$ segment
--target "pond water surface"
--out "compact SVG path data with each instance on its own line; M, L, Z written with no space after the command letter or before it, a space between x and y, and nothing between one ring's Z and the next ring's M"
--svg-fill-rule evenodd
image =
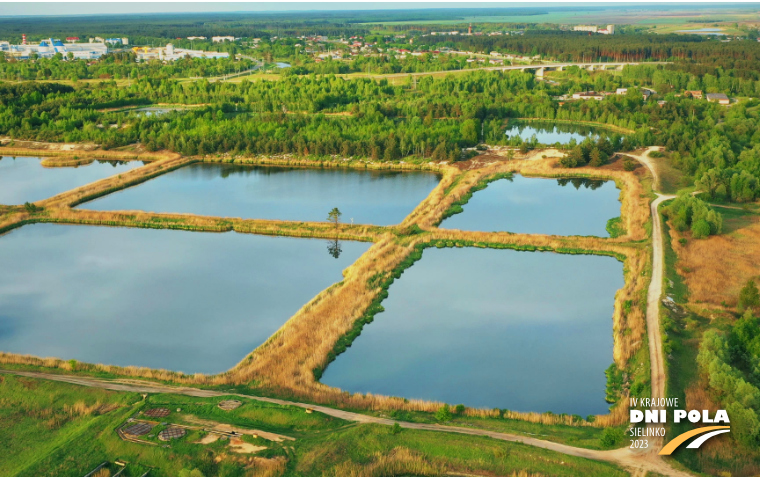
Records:
M720 28L699 28L701 29L678 30L677 32L685 33L689 33L705 35L725 35Z
M336 260L324 240L284 238L231 233L203 233L178 231L37 224L24 226L0 238L0 351L126 366L134 365L188 372L217 373L231 368L270 336L300 308L322 290L342 279L342 270L354 262L371 244L341 241L342 252Z
M566 144L573 140L579 143L588 137L596 138L598 135L593 128L580 125L568 124L560 124L542 123L538 122L529 124L521 123L514 123L509 125L505 131L505 135L510 138L518 136L524 141L530 141L534 135L539 144Z
M83 165L76 167L58 167L46 168L41 165L42 158L36 157L17 157L3 156L0 160L0 204L15 205L43 200L74 188L142 166L143 162L133 161L121 163L117 161L96 161L88 165Z
M405 272L389 289L389 297L383 301L384 312L376 315L349 349L328 366L321 382L352 392L373 393L431 400L477 407L587 415L607 412L604 371L613 362L612 318L615 292L623 285L623 264L611 257L567 255L472 248L452 249L429 248L424 251L422 259Z
M423 172L403 172L247 166L203 163L190 165L163 175L137 186L99 198L79 207L97 210L141 210L155 212L189 213L214 216L303 221L325 221L330 210L339 207L344 222L384 225L399 223L421 202L438 183L439 175Z
M463 206L463 211L442 221L441 228L480 231L505 231L517 233L560 235L580 235L609 236L606 228L607 220L621 215L619 196L620 191L613 181L606 181L582 179L559 179L527 178L517 174L511 179L500 179L489 184L485 189L475 192L467 204Z

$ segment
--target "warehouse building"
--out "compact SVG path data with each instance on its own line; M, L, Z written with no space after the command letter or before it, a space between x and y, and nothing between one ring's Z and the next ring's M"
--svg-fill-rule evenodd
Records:
M35 55L40 58L53 58L57 53L61 53L64 58L68 58L70 52L74 59L84 59L88 60L97 59L109 52L106 43L78 43L70 42L64 43L60 40L50 38L42 41L37 45L26 44L16 45L12 45L6 41L0 42L0 52L2 52L8 57L12 57L18 59L28 59Z

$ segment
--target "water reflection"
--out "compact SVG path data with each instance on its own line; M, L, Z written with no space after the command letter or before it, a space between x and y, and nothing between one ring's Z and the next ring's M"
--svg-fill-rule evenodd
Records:
M43 200L77 187L142 166L143 162L133 161L103 161L99 160L89 164L72 167L58 167L46 168L41 165L42 157L15 157L5 156L0 159L0 204L14 205Z
M384 309L344 353L328 366L321 381L351 392L372 393L440 401L479 407L541 412L575 413L583 416L606 412L604 371L613 360L612 319L615 292L623 285L623 264L611 257L567 255L470 248L454 249L432 249L424 250L423 257L390 286L388 298L381 303Z
M557 180L558 185L565 187L568 184L572 184L577 191L582 187L587 188L585 189L595 190L603 186L606 181L604 180L600 180L584 178L562 178Z
M352 217L358 223L370 223L384 225L399 223L424 199L440 180L438 175L425 172L407 172L248 166L225 164L194 164L171 172L134 187L100 198L79 207L96 210L142 210L156 212L190 213L215 216L304 221L325 221L326 214L332 207L338 207L345 217Z
M327 248L328 252L333 258L338 259L342 251L341 244L337 238L332 241L327 241Z
M132 365L192 372L217 373L231 368L276 331L292 315L319 292L342 279L342 272L372 244L349 241L340 244L340 257L325 255L323 240L272 237L230 233L203 233L179 231L37 224L28 225L0 237L0 351L127 366Z
M481 231L507 231L517 233L564 235L583 235L610 236L605 227L608 220L620 215L619 191L614 182L580 178L556 179L526 178L516 174L511 181L503 179L490 183L485 189L475 192L469 202L463 206L463 212L452 216L442 222L441 228Z

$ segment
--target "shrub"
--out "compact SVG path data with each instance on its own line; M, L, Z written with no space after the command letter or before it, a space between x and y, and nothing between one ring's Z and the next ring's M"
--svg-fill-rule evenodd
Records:
M711 230L710 224L704 219L700 219L692 224L691 230L694 238L699 239L709 237Z
M738 306L740 310L749 310L757 308L760 304L760 294L754 280L750 279L740 292Z
M623 439L623 434L620 429L608 427L604 429L600 438L600 442L603 447L608 449L617 447Z
M623 166L624 170L629 172L633 171L637 168L638 164L635 160L628 157L627 157L623 159Z
M691 195L682 195L677 198L665 209L665 213L671 221L671 225L677 230L683 232L690 229L696 238L702 238L721 233L722 229L722 216L710 207L706 202Z
M443 406L436 411L435 416L436 419L442 422L450 421L453 417L448 404L444 404Z

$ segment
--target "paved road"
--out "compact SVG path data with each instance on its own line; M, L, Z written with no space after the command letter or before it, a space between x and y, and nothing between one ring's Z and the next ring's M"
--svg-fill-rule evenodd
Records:
M38 379L44 379L77 385L125 392L148 393L163 393L184 395L196 397L211 397L232 396L281 405L309 408L330 416L354 422L390 425L397 423L403 428L491 437L500 440L520 443L578 457L613 463L627 469L637 475L646 475L646 471L677 477L687 477L691 475L674 469L656 455L633 452L626 448L609 451L590 450L524 436L480 429L396 421L328 407L284 400L194 388L171 386L128 379L114 380L103 380L90 377L7 370L0 369L0 374L10 374Z

